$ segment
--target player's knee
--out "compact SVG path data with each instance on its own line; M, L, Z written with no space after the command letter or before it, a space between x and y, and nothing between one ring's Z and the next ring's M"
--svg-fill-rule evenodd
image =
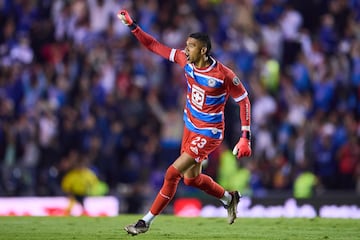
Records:
M175 182L179 182L181 178L181 174L176 168L171 165L167 170L165 175L165 179L166 181Z
M199 185L201 180L199 176L198 176L194 178L184 178L184 184L188 186L197 186Z

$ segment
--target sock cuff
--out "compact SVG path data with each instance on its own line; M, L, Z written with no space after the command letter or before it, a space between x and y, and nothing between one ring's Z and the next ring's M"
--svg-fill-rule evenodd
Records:
M165 174L164 180L166 180L170 182L177 182L175 183L179 182L182 177L182 175L180 171L176 169L172 164L171 166L169 166Z
M170 166L169 166L166 172L166 177L175 178L177 179L178 178L180 179L182 177L182 173L172 165Z

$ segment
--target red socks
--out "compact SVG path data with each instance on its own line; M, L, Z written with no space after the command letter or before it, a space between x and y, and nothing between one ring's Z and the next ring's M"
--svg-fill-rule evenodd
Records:
M178 184L181 178L181 174L172 164L167 170L165 176L163 185L153 203L150 209L151 213L155 215L158 215L168 204L171 201L175 194L177 189Z
M172 165L167 169L165 176L163 185L153 203L150 209L150 211L153 215L157 215L161 213L163 209L167 206L174 196L176 192L178 184L182 176L180 172ZM184 178L184 182L186 185L196 187L202 190L208 194L215 197L219 199L225 194L225 189L213 180L211 177L204 174L201 174L194 178Z
M202 190L208 194L215 197L219 199L224 196L225 190L225 189L217 183L209 176L204 174L201 174L194 178L184 178L184 182L186 185L196 187Z

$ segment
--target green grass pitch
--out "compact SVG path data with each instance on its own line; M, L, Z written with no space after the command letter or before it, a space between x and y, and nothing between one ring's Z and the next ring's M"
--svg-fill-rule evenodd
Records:
M136 236L128 235L123 229L124 226L134 222L142 216L139 215L121 215L117 217L62 217L0 217L0 240L33 240L37 239L56 240L99 240L132 239L167 240L178 239L187 240L212 239L263 240L283 240L330 239L339 240L344 239L349 240L356 239L360 239L360 220L356 219L325 219L321 218L307 219L293 218L295 219L281 218L263 219L255 218L243 218L237 219L233 225L228 225L225 218L184 218L167 215L162 215L157 218L147 233Z

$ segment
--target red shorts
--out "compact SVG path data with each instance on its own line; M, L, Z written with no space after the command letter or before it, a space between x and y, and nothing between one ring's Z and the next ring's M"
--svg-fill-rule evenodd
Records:
M214 139L203 135L192 132L185 127L184 126L183 136L182 140L181 153L185 152L195 159L196 162L200 162L207 158L210 153L212 152L221 144L222 140L218 139Z

